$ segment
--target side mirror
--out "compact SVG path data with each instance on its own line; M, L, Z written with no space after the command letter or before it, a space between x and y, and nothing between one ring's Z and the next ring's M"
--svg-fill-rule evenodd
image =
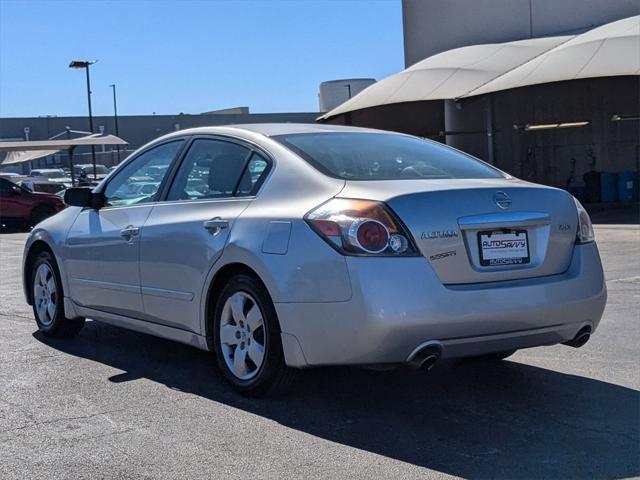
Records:
M64 198L64 203L69 206L88 207L98 209L103 205L104 196L100 193L94 193L90 188L78 187L65 189Z
M13 186L11 187L13 195L20 195L22 192L22 190L17 186Z

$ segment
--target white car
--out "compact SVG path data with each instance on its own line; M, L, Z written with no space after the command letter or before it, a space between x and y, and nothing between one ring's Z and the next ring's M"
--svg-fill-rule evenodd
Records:
M226 379L239 391L259 396L282 384L295 369L326 365L392 366L406 364L429 369L438 359L474 356L501 359L522 348L563 343L576 347L585 343L598 326L606 301L606 286L589 216L579 203L565 191L519 180L477 159L438 143L390 132L327 125L265 124L199 128L175 132L143 146L95 189L69 188L64 199L71 206L33 229L24 251L24 282L26 299L32 305L38 326L44 335L75 335L88 318L182 342L213 352ZM118 193L131 179L143 176L152 166L163 173L156 192L133 201ZM204 179L207 189L190 188Z
M30 171L29 176L33 180L41 182L45 181L51 183L59 184L61 186L57 191L61 189L68 188L72 186L72 182L71 178L67 175L63 169L57 168L51 168L49 169L34 169Z

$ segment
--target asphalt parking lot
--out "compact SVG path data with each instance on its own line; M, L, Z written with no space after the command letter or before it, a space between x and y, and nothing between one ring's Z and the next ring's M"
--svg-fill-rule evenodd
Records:
M441 363L428 373L405 370L379 372L348 368L315 369L306 373L287 397L259 400L246 399L232 392L215 369L210 355L192 348L90 321L75 340L48 340L37 334L31 310L22 297L20 266L25 233L0 234L0 478L382 478L439 478L447 475L470 478L623 478L640 476L640 226L596 216L598 239L606 274L610 299L598 332L581 350L559 345L521 351L507 361L492 365Z

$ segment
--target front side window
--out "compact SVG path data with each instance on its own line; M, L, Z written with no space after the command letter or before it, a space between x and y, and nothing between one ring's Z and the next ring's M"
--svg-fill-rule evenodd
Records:
M159 188L167 173L170 165L183 143L183 139L160 145L144 152L118 172L108 184L104 192L106 199L105 206L123 206L158 201Z
M177 173L166 200L191 200L232 197L236 192L244 169L251 151L247 148L237 144L220 140L206 139L196 139L190 147Z
M272 137L292 150L319 170L327 175L348 180L442 179L469 178L504 178L502 172L475 158L441 144L399 134L347 132L323 132L316 133L280 135Z

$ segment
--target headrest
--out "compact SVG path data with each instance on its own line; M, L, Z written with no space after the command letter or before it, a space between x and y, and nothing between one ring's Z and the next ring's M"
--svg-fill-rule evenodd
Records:
M222 154L214 157L209 170L208 181L210 191L223 194L232 194L234 188L241 170L244 164L244 158L238 155L228 154Z

